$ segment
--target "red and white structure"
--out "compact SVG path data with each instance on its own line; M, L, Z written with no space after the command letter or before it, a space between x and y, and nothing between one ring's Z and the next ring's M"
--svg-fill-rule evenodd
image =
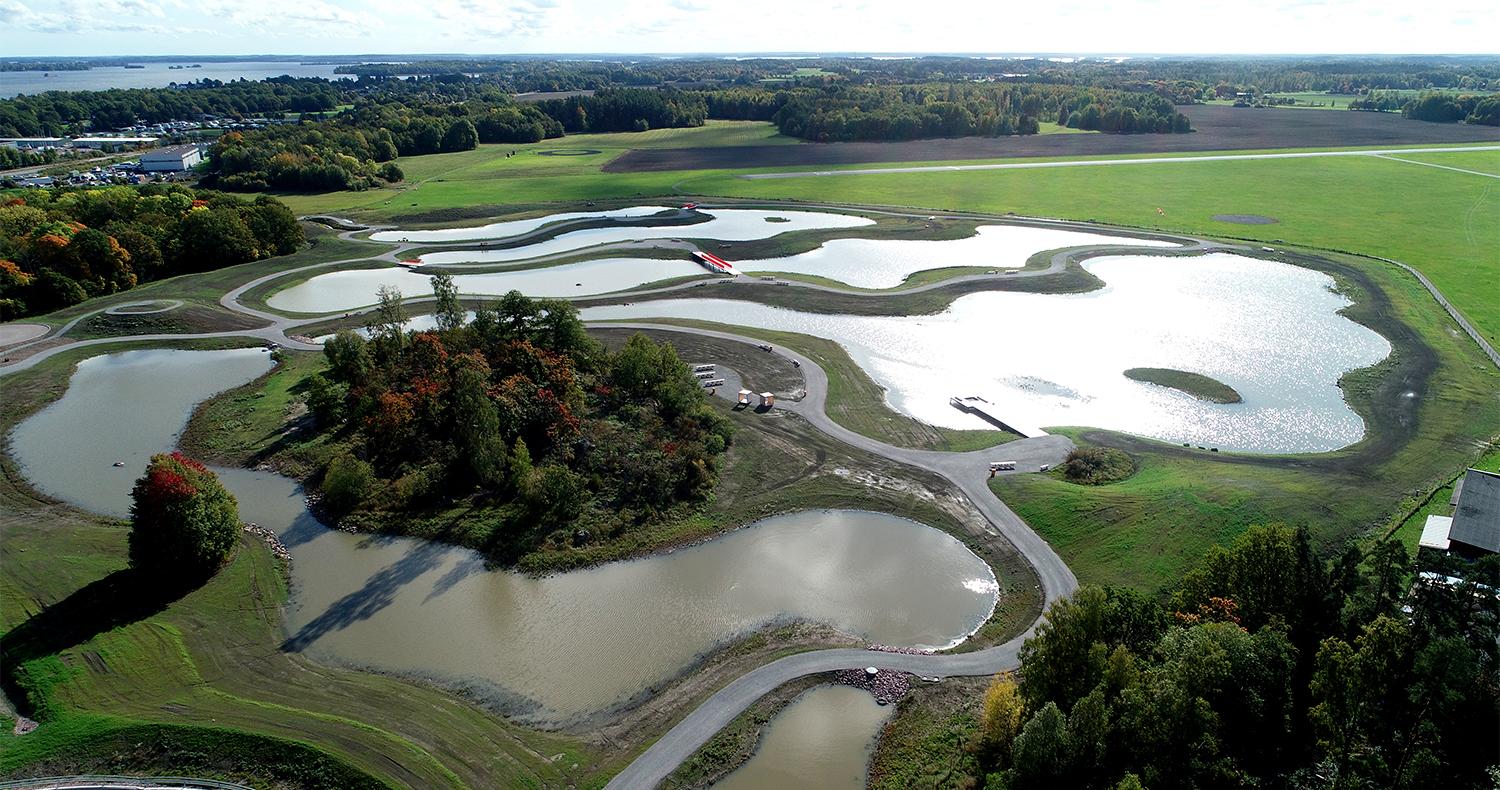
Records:
M742 274L728 262L713 254L701 251L693 251L692 255L702 264L711 271L720 274L735 276Z

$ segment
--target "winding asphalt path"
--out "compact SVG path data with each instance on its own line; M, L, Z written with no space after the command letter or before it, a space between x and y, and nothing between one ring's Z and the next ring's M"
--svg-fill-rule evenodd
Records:
M871 665L925 676L986 675L1017 668L1020 646L1035 630L1040 620L1024 633L1001 645L963 653L912 655L849 649L813 651L785 657L746 673L718 691L648 748L608 784L609 788L651 788L657 784L721 729L762 696L786 682L809 674ZM806 380L807 396L800 401L782 401L776 406L798 414L828 435L855 447L901 463L933 471L949 479L987 520L986 530L1011 541L1037 572L1044 606L1069 595L1077 588L1077 579L1055 551L987 488L988 462L998 455L1017 462L1017 474L1060 462L1073 445L1065 437L1045 436L1014 441L995 451L952 453L896 447L850 431L826 416L827 375L813 360L780 347L773 352L797 362ZM256 338L298 349L316 350L320 346L288 336L293 329L335 318L329 315L295 318L251 307L240 301L247 292L270 281L306 271L375 260L397 261L404 252L419 245L402 243L378 255L309 265L255 278L227 292L219 301L224 308L268 322L261 329L192 334L156 334L77 341L39 351L26 359L0 367L0 376L23 370L52 355L78 347L136 341L166 341L199 338ZM1047 268L1021 272L1014 276L1038 276L1056 271L1078 257L1124 251L1187 254L1250 248L1166 234L1137 234L1146 238L1174 238L1184 245L1176 249L1136 248L1116 244L1067 249L1054 254ZM661 324L600 322L592 325L691 333L755 345L762 341L746 335ZM1121 231L1082 223L947 213L945 217L1113 232ZM790 281L793 286L825 291L891 297L953 283L949 281L901 291L865 291ZM1499 365L1500 360L1426 278L1411 270ZM702 283L693 282L646 291L615 293L616 297L696 288ZM640 249L638 242L573 250L555 257L614 248ZM94 311L72 320L37 343L57 339ZM910 217L927 216L923 213L871 209L870 213ZM363 242L354 235L376 228L347 229L340 237ZM846 206L796 205L800 208L850 209ZM958 279L992 279L1000 275L977 275ZM406 301L416 303L432 301L426 297Z

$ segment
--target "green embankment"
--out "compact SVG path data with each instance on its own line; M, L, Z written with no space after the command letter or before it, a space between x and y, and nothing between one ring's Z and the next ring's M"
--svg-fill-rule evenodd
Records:
M1238 403L1243 401L1241 395L1231 387L1208 376L1191 372L1165 368L1132 368L1123 372L1126 377L1138 381L1178 390L1199 399L1221 404Z
M21 661L23 688L43 713L43 728L27 736L0 735L0 763L8 773L48 764L49 755L87 754L88 744L113 728L152 724L192 725L182 733L197 739L237 732L315 744L355 769L393 787L598 786L623 764L624 755L607 755L575 738L517 728L452 694L386 676L323 666L281 649L280 605L286 593L284 573L265 546L246 537L231 564L203 587L142 616L116 589L125 584L126 530L120 523L49 501L29 489L10 457L0 458L0 625L7 661ZM8 432L21 418L62 394L74 363L98 348L60 355L3 380L4 397L0 399L0 432ZM197 770L191 755L159 754L149 770L155 773ZM28 622L47 611L72 613L67 623ZM209 347L214 343L190 341L154 346Z
M465 206L521 203L576 202L685 194L921 207L930 210L967 210L1088 220L1159 230L1235 237L1270 243L1278 241L1389 257L1407 262L1426 273L1494 345L1500 339L1500 190L1483 177L1370 156L1185 162L1168 164L820 176L767 180L744 180L747 169L604 174L601 167L631 144L604 134L597 145L569 137L566 145L601 149L591 157L543 157L534 150L559 146L557 140L524 146L485 146L475 151L402 160L410 182L398 189L284 196L298 213L350 213L371 218ZM1407 155L1469 169L1500 173L1500 151ZM1212 220L1215 214L1260 214L1280 220L1272 225L1236 225ZM700 145L736 139L726 131L709 128L694 140ZM828 173L860 166L807 167ZM962 163L881 163L867 167ZM1040 158L1011 161L1034 163L1060 160ZM522 151L507 160L505 150Z
M1380 537L1481 453L1500 433L1500 373L1431 301L1414 277L1347 257L1356 270L1367 274L1389 300L1388 306L1346 278L1344 288L1357 303L1347 313L1393 338L1393 356L1374 368L1353 372L1344 378L1346 398L1366 420L1367 436L1361 443L1333 453L1295 456L1259 456L1210 453L1098 430L1065 429L1080 445L1112 446L1128 452L1136 462L1137 473L1122 482L1096 487L1075 485L1049 476L1025 475L994 478L990 487L1057 549L1083 583L1123 584L1153 591L1173 582L1212 545L1225 543L1251 525L1275 522L1308 527L1317 546L1333 551L1352 539Z

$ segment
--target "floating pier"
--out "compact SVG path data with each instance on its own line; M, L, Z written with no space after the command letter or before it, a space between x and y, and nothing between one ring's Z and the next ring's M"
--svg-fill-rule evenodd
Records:
M1030 438L1049 435L1039 427L998 416L996 406L983 398L976 396L960 397L950 397L950 405L963 412L975 415L1000 428L1020 435L1026 438Z
M707 252L696 250L691 255L707 268L715 273L736 276L742 274L728 262L717 256Z

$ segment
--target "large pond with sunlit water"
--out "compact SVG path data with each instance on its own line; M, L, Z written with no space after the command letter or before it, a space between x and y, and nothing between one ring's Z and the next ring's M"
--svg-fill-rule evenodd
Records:
M1089 245L1116 245L1136 247L1174 247L1176 243L1080 231L1012 225L979 226L973 236L953 240L835 239L804 253L774 258L733 261L735 266L746 273L789 273L814 275L859 288L881 289L897 287L917 272L953 267L1020 268L1037 251ZM454 280L461 294L500 295L515 289L533 297L581 297L632 289L655 282L707 273L698 263L690 261L617 256L581 262L474 274L455 273ZM431 294L430 276L398 266L347 270L318 275L270 295L266 304L278 310L302 313L336 312L369 305L380 287L393 287L407 297ZM607 229L615 240L660 238L662 234L721 240L785 232L787 225L764 221L785 214L739 211L734 227L716 227L717 221L684 227ZM598 231L578 231L548 242L503 250L469 249L428 253L418 258L424 265L450 267L503 265L544 254L549 245L566 240L572 250L585 245L572 237ZM792 228L837 227L850 218L845 215L796 212L807 216Z
M324 528L308 513L296 482L273 474L239 469L216 470L239 501L242 518L275 530L292 553L292 595L286 615L287 647L330 661L416 675L488 694L524 720L545 724L573 722L620 705L670 679L714 646L757 627L786 618L812 619L881 643L935 647L956 644L989 617L999 588L989 567L957 540L938 530L892 516L862 511L810 511L769 518L700 545L657 556L540 578L486 569L480 555L465 549L413 539L348 534ZM97 512L123 517L128 512L129 488L151 454L171 448L196 402L267 372L271 362L261 349L217 351L146 350L97 356L81 361L64 396L14 429L11 450L27 477L45 492Z
M684 298L588 308L581 312L586 320L641 320L657 317L700 319L743 327L750 336L759 328L797 332L838 341L885 391L892 408L930 424L955 428L984 428L988 424L949 405L950 398L978 396L991 403L997 416L1023 426L1098 426L1169 441L1257 453L1301 453L1334 450L1361 440L1364 422L1346 403L1337 382L1345 372L1375 364L1391 353L1386 338L1339 313L1352 302L1336 291L1329 275L1279 262L1217 253L1193 257L1113 256L1088 260L1083 266L1106 284L1083 295L988 291L962 296L941 314L904 317L815 314L735 300ZM1135 367L1171 368L1202 374L1228 384L1243 396L1242 403L1214 404L1176 390L1127 379L1122 372Z

